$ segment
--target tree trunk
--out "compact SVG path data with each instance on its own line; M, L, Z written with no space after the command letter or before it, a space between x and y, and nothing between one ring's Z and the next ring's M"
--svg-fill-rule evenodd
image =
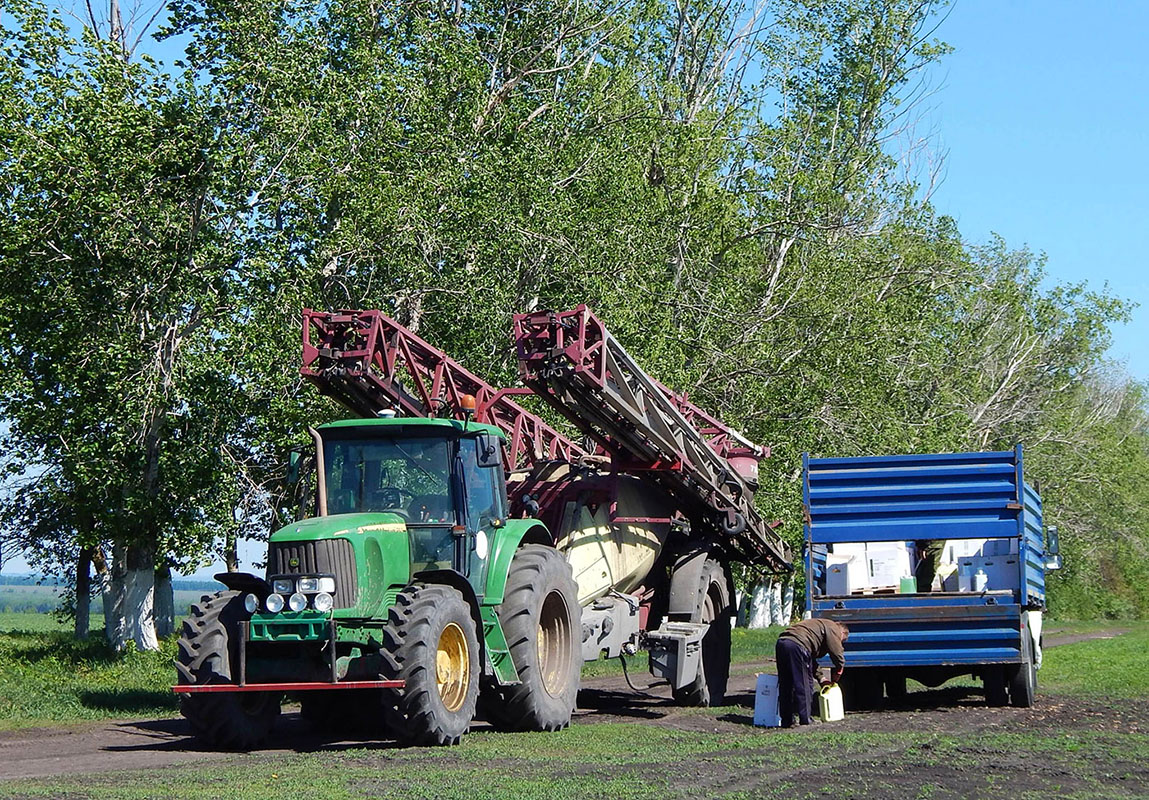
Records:
M155 558L154 545L116 543L114 549L110 578L105 587L105 617L108 641L116 651L126 650L131 644L141 651L159 649L154 616L155 586Z
M749 594L747 620L747 627L753 629L764 629L770 626L769 599L769 584L767 580L753 586Z
M225 543L223 555L225 566L227 572L238 572L238 537L233 529L225 535Z
M159 649L155 623L155 557L154 544L130 544L127 549L127 567L124 584L124 609L125 635L124 647L133 642L140 651L155 651Z
M77 639L87 639L89 634L90 612L90 571L93 552L92 548L81 548L77 559L75 577L75 613L74 634Z
M166 563L155 570L154 582L155 586L155 632L157 637L162 638L170 636L175 631L175 612L171 570L170 566Z
M105 626L105 636L109 644L117 650L124 649L125 636L124 629L124 584L126 569L126 545L119 543L113 543L110 562L106 564L102 580L103 610Z

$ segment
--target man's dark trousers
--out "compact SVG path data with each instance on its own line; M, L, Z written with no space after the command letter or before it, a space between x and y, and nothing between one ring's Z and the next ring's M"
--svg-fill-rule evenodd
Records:
M798 714L800 724L810 724L811 681L811 657L808 651L795 640L784 637L778 639L776 645L776 659L779 681L779 707L782 727L791 727L794 713Z

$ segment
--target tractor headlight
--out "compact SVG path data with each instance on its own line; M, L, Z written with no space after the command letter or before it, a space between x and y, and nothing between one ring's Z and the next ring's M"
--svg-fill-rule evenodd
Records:
M298 592L294 592L288 600L288 606L291 611L296 612L304 610L307 605L307 598L302 594Z
M247 613L253 614L259 609L259 599L257 595L250 593L244 597L244 606Z
M315 595L313 599L313 605L315 609L320 612L325 612L330 611L333 607L333 596L325 592L320 593Z
M297 585L297 591L304 593L315 593L319 591L319 583L320 581L318 577L299 577Z
M265 602L265 606L268 612L273 613L277 613L283 610L285 604L284 599L281 594L273 593L268 596Z
M332 577L321 577L319 580L318 587L319 591L329 593L335 593L335 579Z
M288 578L278 578L273 580L272 585L273 591L280 594L290 594L295 590L293 580Z

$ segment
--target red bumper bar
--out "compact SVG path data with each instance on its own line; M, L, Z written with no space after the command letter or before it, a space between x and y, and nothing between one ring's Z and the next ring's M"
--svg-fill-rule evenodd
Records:
M337 683L321 682L246 684L244 685L224 684L177 685L172 687L173 693L182 694L270 691L286 692L320 690L367 689L402 688L406 685L404 680L386 680L382 681L346 681Z

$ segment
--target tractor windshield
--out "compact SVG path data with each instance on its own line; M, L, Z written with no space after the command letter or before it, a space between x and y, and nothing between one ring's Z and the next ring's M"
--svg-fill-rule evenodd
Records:
M358 437L345 439L329 439L325 441L324 453L328 513L381 512L395 513L410 523L454 523L450 492L449 450L446 439L435 437Z

